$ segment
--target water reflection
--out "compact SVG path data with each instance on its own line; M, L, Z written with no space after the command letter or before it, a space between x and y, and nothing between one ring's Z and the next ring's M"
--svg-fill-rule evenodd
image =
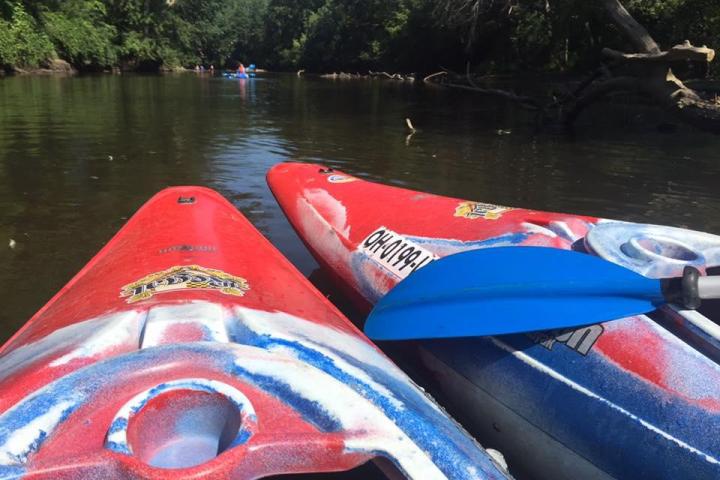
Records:
M379 81L335 82L290 75L241 80L203 75L171 76L107 76L72 78L7 78L0 81L0 262L0 290L5 301L0 312L0 340L9 336L87 262L137 208L154 193L168 185L201 184L220 190L307 275L317 266L287 224L265 185L264 174L272 164L291 159L328 163L356 175L437 193L510 205L684 226L720 233L720 194L716 186L719 170L715 137L682 129L673 134L658 134L654 124L667 121L654 110L613 105L592 110L583 117L574 137L536 133L531 116L508 105L481 97ZM407 144L405 117L411 118L418 131ZM7 247L10 239L17 241L14 249Z

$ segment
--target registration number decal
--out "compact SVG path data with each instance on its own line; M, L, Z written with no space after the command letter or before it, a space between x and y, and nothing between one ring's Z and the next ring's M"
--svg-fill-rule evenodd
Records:
M369 235L360 245L360 250L387 270L402 279L406 277L411 273L438 258L436 255L405 237L384 227L380 227Z

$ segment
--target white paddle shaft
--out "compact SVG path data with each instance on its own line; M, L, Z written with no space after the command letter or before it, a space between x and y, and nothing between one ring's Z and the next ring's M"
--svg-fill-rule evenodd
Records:
M698 279L698 294L701 299L711 299L720 298L720 276L703 276Z

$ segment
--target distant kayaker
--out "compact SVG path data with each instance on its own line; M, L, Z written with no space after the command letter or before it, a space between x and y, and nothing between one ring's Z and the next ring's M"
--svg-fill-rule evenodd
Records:
M240 62L238 69L237 68L237 73L240 75L244 75L246 72L244 65L241 63Z

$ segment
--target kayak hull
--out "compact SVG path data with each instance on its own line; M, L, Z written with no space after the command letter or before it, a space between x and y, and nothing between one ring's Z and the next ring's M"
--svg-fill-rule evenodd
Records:
M437 393L459 417L486 434L481 438L490 446L499 446L514 467L539 478L712 478L720 476L720 441L707 433L720 427L720 369L717 364L718 326L701 315L665 307L651 318L643 315L572 330L480 338L424 341L416 343L422 361L437 383ZM609 221L591 217L517 209L445 197L372 183L322 166L306 164L281 164L269 171L268 182L288 219L315 257L360 307L368 308L422 261L470 249L498 246L529 245L590 251L652 277L678 274L687 263L703 269L720 264L720 237L686 230ZM519 421L528 432L536 432L536 442L516 441L503 434L504 428L520 432ZM537 445L532 455L524 450L528 443ZM559 455L545 455L551 445Z
M0 350L0 478L259 478L274 474L348 470L373 459L388 460L393 469L414 478L465 478L470 470L475 478L508 478L505 472L315 289L234 207L213 191L196 187L178 187L165 190L151 199L91 261Z

